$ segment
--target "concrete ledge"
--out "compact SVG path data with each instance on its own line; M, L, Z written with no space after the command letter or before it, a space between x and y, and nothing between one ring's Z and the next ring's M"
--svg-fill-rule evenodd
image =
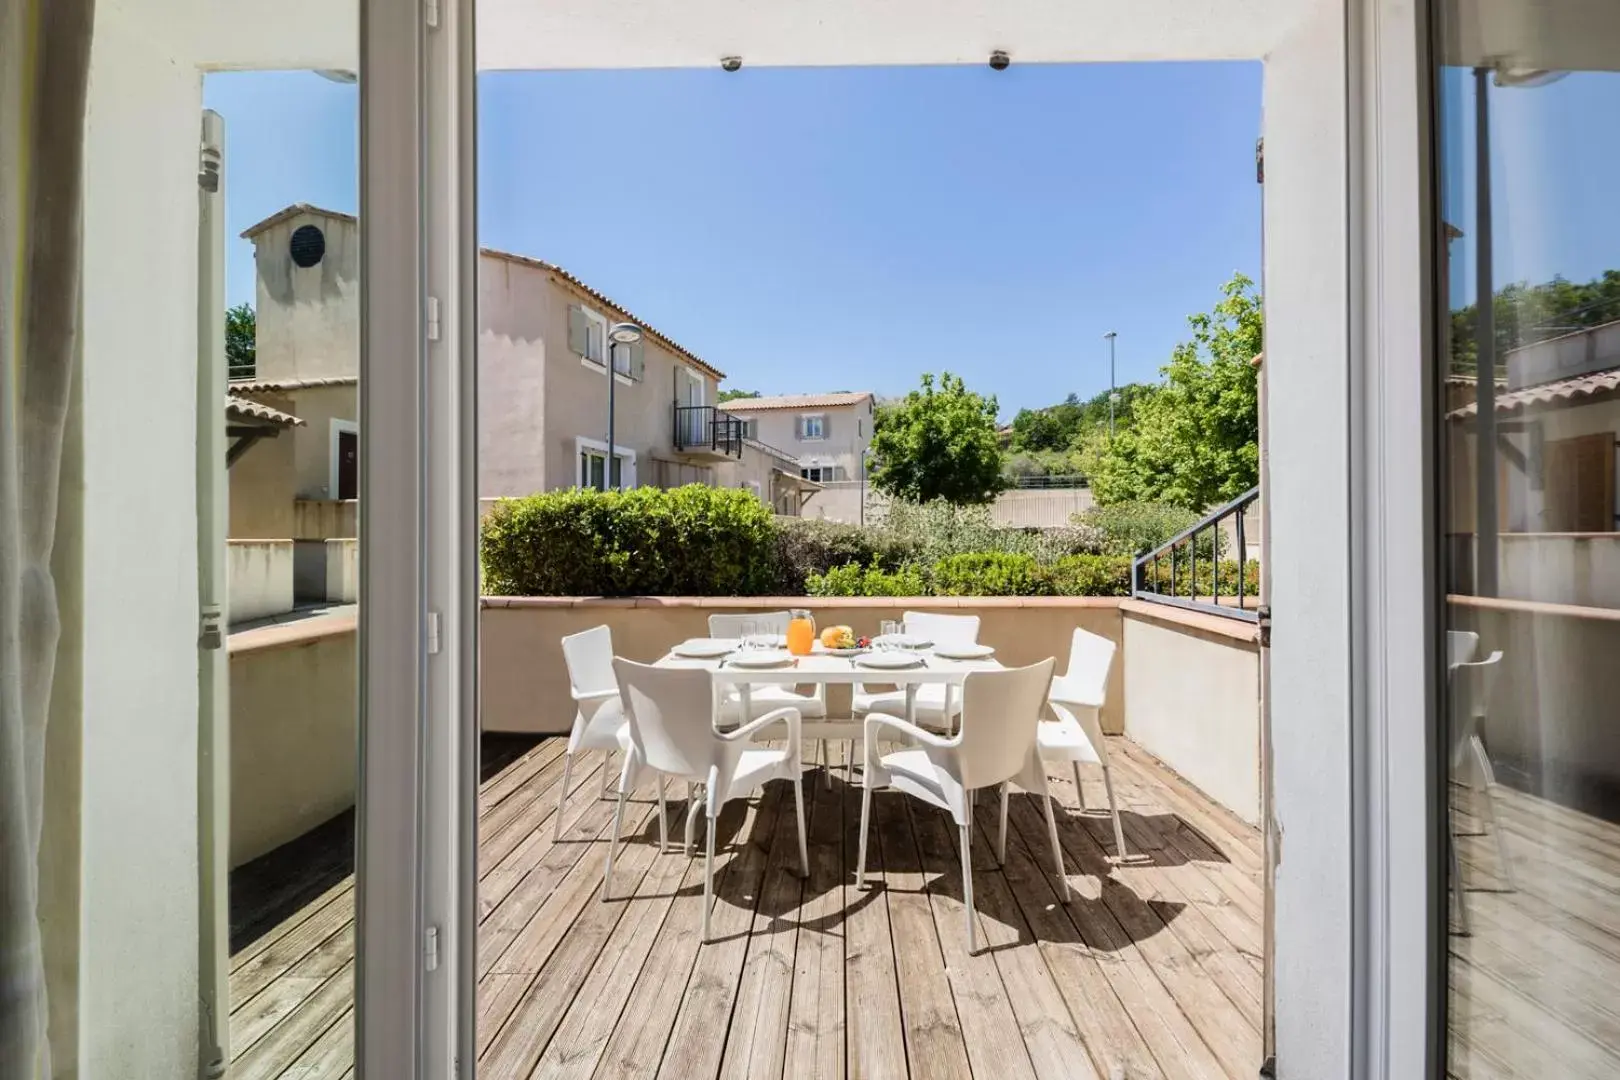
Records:
M1259 625L1244 620L1189 610L1171 605L1133 599L1125 599L1118 602L1122 612L1129 616L1146 619L1165 625L1242 643L1259 644Z
M229 539L226 548L228 595L228 622L235 623L283 613L294 607L294 542L290 539Z
M1129 601L1119 597L805 597L528 597L483 596L480 603L483 608L604 608L695 608L707 610L779 610L787 608L803 608L811 611L856 608L903 610L1056 608L1116 609Z
M231 655L310 644L329 638L357 633L357 616L352 614L320 616L233 633L228 636L228 650Z

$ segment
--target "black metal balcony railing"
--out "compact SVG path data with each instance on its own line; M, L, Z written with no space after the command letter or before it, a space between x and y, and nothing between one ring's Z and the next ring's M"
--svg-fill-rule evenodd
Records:
M674 408L674 442L677 451L707 451L741 459L745 425L742 420L712 406L694 406L675 403Z
M1134 560L1132 590L1135 598L1259 623L1258 567L1250 565L1251 546L1246 532L1245 513L1259 499L1260 489L1256 487L1216 510L1154 550ZM1230 531L1222 526L1230 521Z

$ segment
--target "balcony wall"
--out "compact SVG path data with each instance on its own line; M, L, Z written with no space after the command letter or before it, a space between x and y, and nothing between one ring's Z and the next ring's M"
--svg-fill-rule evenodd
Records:
M291 539L233 540L227 542L228 622L235 623L285 613L294 607L294 543Z
M1102 723L1108 734L1126 734L1205 793L1251 824L1260 821L1261 757L1258 642L1253 624L1135 601L1112 598L809 599L665 598L603 599L486 597L481 623L482 724L486 732L566 733L575 713L559 645L560 637L602 624L612 628L616 653L649 663L681 639L706 636L710 612L810 607L819 625L845 623L864 633L910 609L980 615L982 640L997 647L1002 663L1028 664L1053 655L1064 666L1073 629L1078 626L1119 643ZM848 688L829 687L831 715L848 715Z
M358 536L358 500L324 500L300 499L294 501L294 537L298 539L319 540L334 538L352 538Z
M327 616L232 634L229 641L231 794L229 860L232 868L290 841L354 805L356 792L358 699L356 621L353 616Z

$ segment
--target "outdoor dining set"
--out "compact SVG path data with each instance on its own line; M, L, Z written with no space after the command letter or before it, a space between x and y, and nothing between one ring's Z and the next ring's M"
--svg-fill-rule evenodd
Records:
M831 784L828 742L848 743L851 784L859 762L862 797L857 885L863 887L873 791L891 788L949 813L958 829L968 948L977 950L970 851L975 796L987 790L1000 792L996 860L1005 859L1009 796L1012 786L1042 799L1060 894L1068 901L1069 890L1044 761L1071 763L1078 792L1082 765L1100 767L1106 784L1117 856L1125 857L1125 844L1100 716L1116 644L1079 628L1073 632L1067 671L1055 676L1055 658L1012 669L998 662L993 646L978 642L978 616L909 612L868 640L837 627L818 640L808 612L709 616L709 637L679 642L651 665L615 656L610 629L602 626L563 638L562 647L577 713L568 742L556 829L560 828L574 754L586 749L623 754L601 896L608 901L628 794L645 780L657 783L660 852L668 848L665 789L669 781L686 784L685 852L690 856L701 811L705 826L703 940L710 940L716 819L727 802L750 795L772 779L792 780L796 803L800 867L808 874L802 776L805 744L819 744L826 783ZM827 687L850 685L850 716L829 716Z

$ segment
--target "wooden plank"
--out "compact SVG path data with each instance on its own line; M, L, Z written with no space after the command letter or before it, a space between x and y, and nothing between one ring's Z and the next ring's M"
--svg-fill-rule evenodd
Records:
M335 1024L351 1013L354 1000L354 966L351 958L303 1002L298 1010L234 1060L229 1073L231 1080L278 1080L298 1058Z
M481 823L491 810L524 787L550 763L560 760L566 748L566 741L561 739L546 739L509 764L496 775L481 785L478 797L478 815Z
M702 889L702 860L696 849L682 886L673 897L609 1039L602 1049L595 1073L596 1077L643 1077L655 1074L664 1057L681 1001L693 977L700 951L709 947L701 945ZM721 817L722 835L746 835L753 831L760 815L773 800L769 789L759 801L734 802ZM730 874L741 865L741 853L716 845L715 892L731 891Z
M335 1080L353 1068L355 1057L353 1008L349 1008L280 1076L279 1080Z
M1134 935L1123 927L1107 898L1124 887L1117 882L1102 876L1100 886L1077 895L1067 909L1086 945L1096 954L1111 985L1152 1052L1160 1071L1167 1077L1226 1078L1226 1072L1160 977L1162 973L1143 954ZM1013 798L1009 817L1031 857L1048 848L1045 818L1034 811L1027 799ZM1075 859L1074 852L1066 850L1066 858Z
M301 960L233 1013L230 1020L230 1043L234 1059L240 1059L249 1054L258 1043L283 1026L313 998L322 993L336 973L354 960L354 927L351 921L336 931Z
M1122 772L1136 783L1150 787L1166 807L1175 811L1189 826L1203 834L1219 852L1248 872L1257 875L1262 871L1262 844L1259 832L1213 801L1129 739L1115 736L1109 738L1110 760L1118 778Z
M279 924L269 932L261 936L250 945L232 954L230 966L233 973L252 962L299 926L341 895L352 890L353 880L349 878L334 884L322 894Z
M1024 917L1010 897L988 834L980 830L973 836L969 851L974 873L976 922L981 952L967 954L958 834L954 820L946 813L910 799L906 806L925 874L935 875L928 892L963 1035L975 1075L1053 1077L1087 1080L1097 1077L1068 1011L1031 939ZM992 793L986 794L975 817L994 819Z
M900 1000L897 963L885 886L888 866L874 828L867 850L867 881L845 889L844 924L847 950L844 970L847 1004L846 1027L846 1063L849 1080L886 1080L893 1077L910 1076L905 1026ZM851 786L844 793L844 865L850 873L858 866L860 788Z
M558 920L563 911L576 912L599 884L604 863L586 856L605 858L605 845L592 842L610 837L615 803L593 801L580 808L571 823L566 823L561 844L548 844L541 859L486 919L478 935L477 969L480 979L486 973L534 973L568 925ZM656 806L649 801L635 801L626 806L625 835L637 838L650 820L656 837ZM546 919L536 919L549 899L570 885L567 902L554 906Z
M805 885L805 900L798 912L799 928L789 1012L783 1076L841 1080L845 1074L845 988L844 984L846 872L843 856L846 824L844 814L847 789L843 767L847 762L845 743L829 746L828 765L836 772L830 789L816 771L806 775L812 802L808 809L810 875Z
M253 958L234 968L229 977L229 995L233 1014L261 991L300 962L322 943L354 921L354 898L351 878L349 884L328 901L305 909L307 916L289 933L280 936L267 948L258 952Z
M716 886L711 941L698 951L657 1075L684 1080L692 1076L716 1076L722 1060L725 1038L739 986L756 909L761 895L779 813L793 814L790 784L778 781L767 784L752 822L740 820L734 842L738 853L728 864L723 888ZM728 836L723 817L718 837ZM726 808L735 814L736 802Z
M1089 947L1059 897L1048 872L1034 861L1038 853L1049 859L1050 853L1028 851L1019 830L1010 830L1003 870L1007 891L1027 921L1041 957L1074 1022L1075 1028L1098 1072L1107 1077L1150 1077L1163 1075L1137 1025L1114 988L1113 981L1133 982L1129 973L1108 973L1113 959ZM987 890L986 902L992 905L1001 903L994 890ZM1095 903L1077 893L1075 903ZM981 821L981 836L988 834Z
M750 1080L783 1076L799 934L798 912L805 897L805 881L799 859L798 824L791 784L780 784L785 787L772 836L757 908L754 912L719 1073L720 1077ZM816 804L806 797L807 837ZM819 781L815 774L794 781L804 787Z
M604 903L596 892L537 974L529 977L520 1003L498 1032L480 1028L480 1076L486 1080L516 1080L528 1077L549 1050L554 1054L542 1075L589 1077L617 1022L619 1013L676 891L691 870L680 850L660 856L654 843L626 844L615 866L614 899ZM558 1029L577 1004L577 1015L588 1014L593 1022L585 1028Z
M904 805L909 796L882 789L872 797L872 829L883 852L883 887L888 907L908 1059L913 1075L932 1078L971 1077L972 1071L962 1027L951 991L944 956L925 887L926 880Z
M483 822L480 826L478 869L481 878L498 869L526 868L554 842L552 838L553 817L556 812L556 783L551 783L527 796L515 796L503 803L499 822ZM613 802L601 795L602 754L582 754L575 763L570 780L570 797L565 808L565 823L578 817L589 803ZM546 767L554 780L560 782L562 763L556 761Z
M1610 1080L1620 1073L1620 1055L1601 1045L1491 975L1469 964L1449 963L1448 980L1454 1009L1460 1001L1485 1011L1483 1016L1473 1016L1468 1037L1482 1039L1494 1029L1505 1037L1488 1045L1517 1069L1529 1070L1538 1061L1539 1075L1584 1080Z

